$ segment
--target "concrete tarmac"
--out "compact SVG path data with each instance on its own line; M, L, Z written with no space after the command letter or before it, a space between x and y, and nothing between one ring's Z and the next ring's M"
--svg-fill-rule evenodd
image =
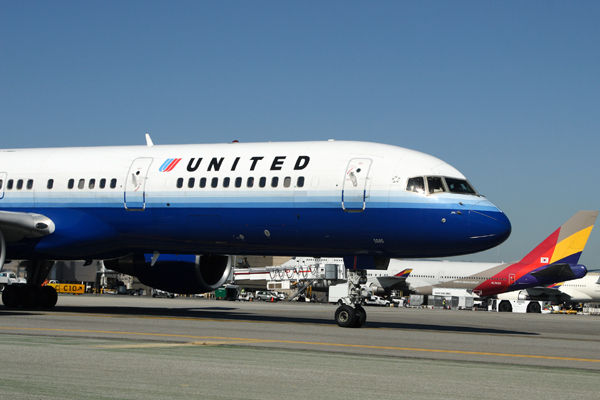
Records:
M61 296L53 311L9 310L0 305L0 399L58 399L107 398L156 399L169 398L254 399L277 398L286 399L325 398L336 399L375 398L450 399L454 398L501 399L513 397L596 398L600 388L600 317L576 315L524 314L396 308L367 308L367 324L361 329L339 329L333 319L335 305L303 303L230 302L200 299L155 299L147 297L107 295Z

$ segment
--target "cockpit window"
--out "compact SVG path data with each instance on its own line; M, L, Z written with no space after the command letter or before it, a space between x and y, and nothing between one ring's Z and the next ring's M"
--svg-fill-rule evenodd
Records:
M412 192L423 194L425 193L424 177L415 177L413 178L408 179L407 186L407 191Z
M427 177L427 182L428 186L429 194L440 193L445 191L444 185L443 182L442 177Z
M470 184L465 180L458 179L446 177L445 179L449 190L451 193L464 194L471 194L475 195L477 193Z

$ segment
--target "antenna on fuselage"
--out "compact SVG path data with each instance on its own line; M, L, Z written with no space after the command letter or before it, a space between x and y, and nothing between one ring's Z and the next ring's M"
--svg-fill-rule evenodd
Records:
M151 139L149 134L147 133L145 134L146 142L146 143L148 147L152 147L153 145L153 143Z

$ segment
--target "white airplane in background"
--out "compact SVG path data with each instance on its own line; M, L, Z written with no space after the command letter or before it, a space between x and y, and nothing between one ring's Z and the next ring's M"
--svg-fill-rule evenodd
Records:
M557 304L565 304L569 306L581 303L600 303L600 272L589 272L587 275L579 279L571 280L567 282L561 282L545 287L535 287L509 293L502 295L501 299L508 300L528 300L551 301Z
M4 291L2 298L6 307L53 308L58 298L51 288L41 286L55 260L104 260L107 268L138 277L146 285L174 293L204 293L220 287L230 274L233 254L345 257L357 268L374 267L377 260L395 257L438 257L474 253L499 245L510 235L511 225L504 213L476 191L459 171L439 159L420 152L383 144L337 141L273 143L243 143L154 146L147 135L147 146L26 149L0 150L0 268L6 259L25 259L30 261L27 270L28 285Z
M580 211L549 236L519 262L511 263L497 263L430 261L391 260L386 271L374 270L366 271L371 288L375 294L385 294L392 290L401 290L419 294L430 295L434 288L446 288L469 289L475 294L481 297L487 297L507 292L519 291L525 289L529 292L543 290L539 287L566 281L563 285L569 287L586 275L587 271L585 266L577 264L591 232L599 211Z

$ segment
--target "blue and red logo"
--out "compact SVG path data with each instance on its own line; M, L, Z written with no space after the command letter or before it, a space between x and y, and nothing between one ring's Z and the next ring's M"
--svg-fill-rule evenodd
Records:
M181 158L172 158L168 159L160 166L159 171L160 172L168 172L172 171L175 167L181 160Z
M181 160L181 158L168 158L160 167L158 170L161 172L169 172L173 171L173 169Z

